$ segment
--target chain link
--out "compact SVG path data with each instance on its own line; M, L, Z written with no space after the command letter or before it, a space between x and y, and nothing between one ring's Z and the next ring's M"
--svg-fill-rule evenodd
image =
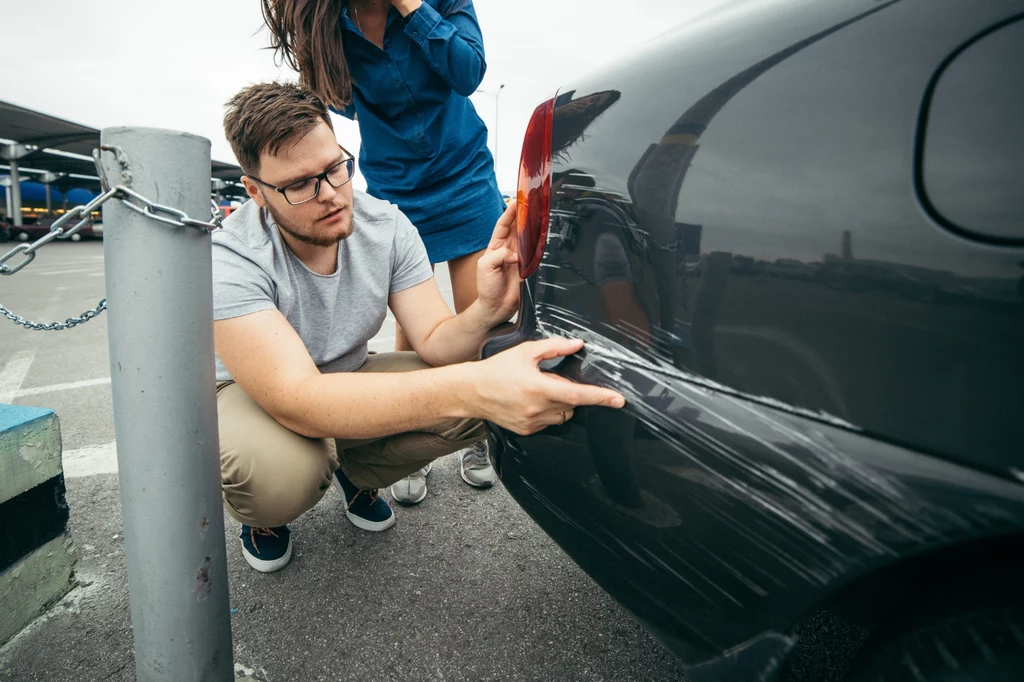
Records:
M106 298L103 298L95 308L85 311L78 317L72 317L67 319L63 322L43 323L34 322L21 317L13 313L0 305L0 314L16 324L31 330L42 331L54 331L68 329L83 323L101 314L106 308Z
M49 232L32 243L19 244L0 257L0 274L7 275L13 275L29 264L35 259L37 250L56 239L69 237L93 221L91 213L116 194L119 188L113 188L99 195L86 205L79 205L65 213L52 224ZM71 222L74 218L85 215L71 230L64 230L64 225ZM8 266L6 262L19 254L24 256L22 261L13 266Z
M127 157L119 147L104 145L92 155L104 191L87 204L77 206L66 212L51 225L49 232L30 244L24 243L14 247L0 257L0 275L13 275L21 270L35 259L36 253L40 248L57 239L68 239L93 221L93 213L108 200L116 197L126 207L161 223L177 227L187 227L212 232L220 227L225 215L211 199L211 220L206 222L191 218L181 210L156 203L130 188L132 175L127 168ZM0 315L23 327L33 330L61 330L71 328L100 315L106 308L105 297L95 308L85 311L78 317L70 317L63 322L43 323L33 322L13 313L0 304ZM121 169L122 184L110 187L101 163L100 150L114 153ZM21 254L23 260L10 267L7 262ZM65 226L77 219L75 225L66 230Z

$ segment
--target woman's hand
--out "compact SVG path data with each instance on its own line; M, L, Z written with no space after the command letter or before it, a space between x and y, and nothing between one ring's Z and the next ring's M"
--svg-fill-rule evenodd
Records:
M400 13L404 18L412 12L419 8L422 3L422 0L391 0L391 3Z

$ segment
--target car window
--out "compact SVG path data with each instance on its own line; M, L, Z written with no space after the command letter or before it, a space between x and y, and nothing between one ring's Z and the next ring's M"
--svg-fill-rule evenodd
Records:
M932 96L926 104L927 123L923 133L921 179L925 202L939 221L954 230L991 241L1024 242L1024 79L1024 20L1018 19L990 30L970 43L946 65L936 80Z

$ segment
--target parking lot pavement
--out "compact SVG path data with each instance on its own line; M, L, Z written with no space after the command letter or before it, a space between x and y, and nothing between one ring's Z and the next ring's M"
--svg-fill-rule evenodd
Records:
M398 521L394 529L374 535L349 525L335 491L292 525L296 554L287 569L269 576L252 571L240 556L237 523L225 517L236 669L240 678L280 681L408 679L413 680L684 680L679 664L569 560L499 486L483 492L462 484L454 458L446 457L430 473L428 498L416 508L395 507ZM31 333L0 318L0 402L53 407L61 420L72 534L78 546L78 586L50 612L0 650L0 681L134 680L134 665L118 496L105 320L101 317L71 331ZM50 244L35 262L16 276L0 278L0 302L26 318L60 320L94 306L103 295L102 244L94 242ZM394 342L391 316L370 348L389 351ZM451 301L444 268L439 268L439 285Z

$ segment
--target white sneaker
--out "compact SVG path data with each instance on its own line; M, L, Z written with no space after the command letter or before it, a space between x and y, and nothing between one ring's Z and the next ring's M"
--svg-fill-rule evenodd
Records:
M468 485L480 488L489 488L497 481L497 475L490 462L488 455L488 440L477 441L472 446L459 450L461 476Z
M405 505L412 505L420 503L427 495L426 478L431 469L431 464L428 465L390 486L391 495L393 500Z

